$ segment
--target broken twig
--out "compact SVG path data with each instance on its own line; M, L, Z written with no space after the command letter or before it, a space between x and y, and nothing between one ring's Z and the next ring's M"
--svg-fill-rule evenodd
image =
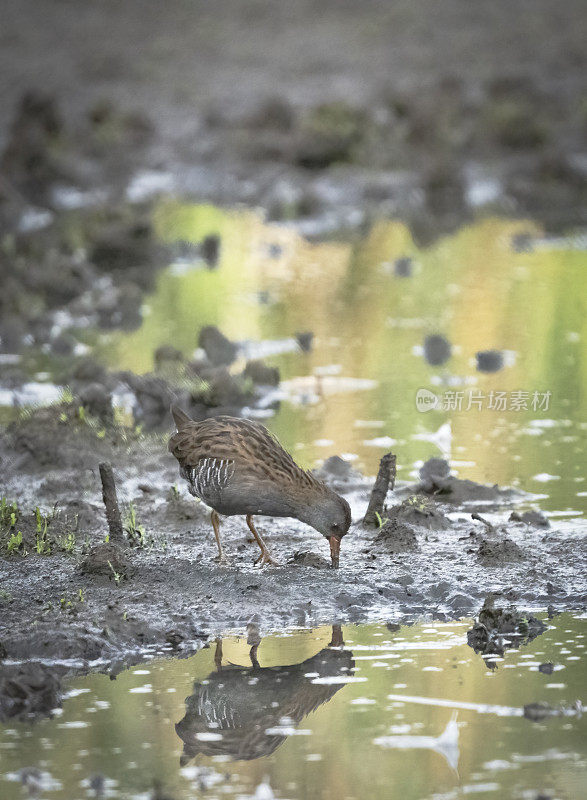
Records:
M376 515L383 516L384 503L389 489L393 490L395 484L396 472L396 456L391 453L387 453L382 458L380 462L378 474L373 488L371 494L367 511L363 520L363 524L368 525L376 525L378 521Z
M488 521L482 517L477 513L472 513L470 517L474 520L479 521L485 525L488 529L492 531L495 529L493 525Z
M123 530L120 512L118 504L115 482L111 465L107 461L99 464L100 477L102 484L102 496L106 511L106 516L109 529L109 542L123 544Z

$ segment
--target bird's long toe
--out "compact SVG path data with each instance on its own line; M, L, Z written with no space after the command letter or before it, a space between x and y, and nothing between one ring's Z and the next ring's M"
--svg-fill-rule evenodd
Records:
M264 549L258 559L254 562L257 567L261 568L266 565L281 566L281 563L273 558L269 552L270 551Z

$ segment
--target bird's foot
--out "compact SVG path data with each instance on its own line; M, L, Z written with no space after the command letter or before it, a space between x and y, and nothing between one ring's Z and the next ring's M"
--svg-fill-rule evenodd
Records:
M258 559L253 563L260 568L267 564L275 566L281 566L280 562L277 561L272 557L267 549L264 549Z
M231 562L229 558L223 553L215 557L215 559L214 559L219 565L224 566L231 566Z

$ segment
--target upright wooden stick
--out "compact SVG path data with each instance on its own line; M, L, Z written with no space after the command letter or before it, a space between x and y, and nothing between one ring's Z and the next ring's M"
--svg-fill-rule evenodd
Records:
M99 463L99 468L102 487L102 493L109 530L109 542L123 544L123 530L120 512L118 504L115 482L111 465L107 462Z
M395 484L396 470L396 456L391 453L387 453L382 458L380 462L378 474L370 498L368 507L362 524L369 525L373 525L377 524L377 514L382 517L385 499L389 488L393 489Z

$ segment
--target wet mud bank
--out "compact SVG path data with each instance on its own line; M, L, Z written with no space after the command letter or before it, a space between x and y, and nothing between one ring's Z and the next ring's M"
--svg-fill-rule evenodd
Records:
M342 544L340 570L329 569L327 546L314 531L292 520L259 519L259 527L282 566L258 569L252 564L257 554L243 519L224 519L221 533L230 565L218 565L208 510L190 497L179 481L172 457L164 455L165 436L156 434L136 438L113 425L105 431L69 414L67 405L30 413L8 427L1 440L2 490L0 576L0 661L5 690L21 698L14 708L35 710L32 685L44 684L39 675L20 674L22 662L31 659L54 665L61 674L96 669L111 671L139 661L146 652L188 655L228 628L244 631L252 621L262 633L286 628L375 619L398 623L424 616L442 620L476 616L490 593L498 606L525 610L547 607L553 612L585 607L586 554L584 532L571 521L549 523L542 515L522 516L530 498L522 492L482 486L451 476L439 458L426 464L416 485L396 484L374 526L362 523L374 482L334 457L321 466L320 475L347 498L353 510L353 524ZM122 546L106 542L108 530L101 496L98 463L107 459L113 463L125 533ZM503 631L510 632L517 627L513 610ZM438 493L435 486L442 478L446 494Z

